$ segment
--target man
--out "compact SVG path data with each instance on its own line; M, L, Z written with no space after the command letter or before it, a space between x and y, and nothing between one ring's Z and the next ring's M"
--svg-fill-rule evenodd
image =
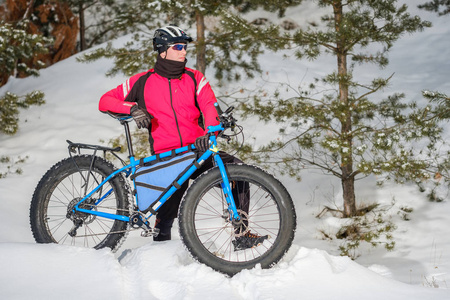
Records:
M130 114L139 128L147 128L149 132L149 140L152 154L160 153L184 146L192 143L201 153L209 149L209 140L206 134L208 126L219 124L218 115L214 105L217 101L209 83L201 72L186 67L186 54L187 44L193 40L179 27L171 25L156 29L153 40L154 50L158 52L157 60L153 69L133 76L120 86L104 94L100 100L99 107L100 111ZM160 234L153 240L160 241L171 239L171 229L174 219L177 215L178 207L182 197L187 187L187 182L158 210L155 227L160 229ZM239 159L225 153L220 154L225 163L240 163ZM213 167L212 160L208 160L193 176L194 178L206 170ZM242 209L248 211L248 199L246 203L236 204ZM255 240L262 237L250 235Z

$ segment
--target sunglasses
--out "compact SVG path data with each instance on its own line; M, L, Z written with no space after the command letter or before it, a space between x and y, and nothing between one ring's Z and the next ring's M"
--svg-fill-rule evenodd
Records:
M187 48L187 44L174 44L176 45L171 46L171 48L177 51L181 51L182 49L186 50Z

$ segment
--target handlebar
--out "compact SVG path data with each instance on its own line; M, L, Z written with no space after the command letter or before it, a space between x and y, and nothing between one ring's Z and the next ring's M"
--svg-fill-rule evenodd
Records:
M223 112L217 102L214 105L218 114L219 118L219 121L223 127L223 131L224 130L229 128L233 130L236 126L236 122L237 120L233 117L231 112L235 109L234 108L233 106L228 107L225 112Z
M214 106L217 112L219 117L223 114L223 112L220 107L218 103L216 103L218 102L214 103Z

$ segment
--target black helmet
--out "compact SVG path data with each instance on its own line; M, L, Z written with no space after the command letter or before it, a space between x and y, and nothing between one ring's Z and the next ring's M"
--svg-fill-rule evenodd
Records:
M193 39L189 36L180 28L175 25L170 25L157 29L154 34L153 45L154 51L158 51L158 53L165 52L170 44L183 43L193 42Z

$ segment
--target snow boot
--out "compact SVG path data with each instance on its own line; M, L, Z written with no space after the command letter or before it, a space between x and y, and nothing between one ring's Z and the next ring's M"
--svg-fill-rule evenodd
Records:
M269 238L268 234L264 236L259 236L255 234L250 233L250 231L245 234L245 235L237 237L232 242L232 243L234 247L234 251L238 251L247 249L255 247L261 244L265 240Z
M155 228L161 229L158 235L153 237L154 242L155 241L164 241L171 240L171 230L174 220L174 219L165 220L157 219L156 218L155 224Z

